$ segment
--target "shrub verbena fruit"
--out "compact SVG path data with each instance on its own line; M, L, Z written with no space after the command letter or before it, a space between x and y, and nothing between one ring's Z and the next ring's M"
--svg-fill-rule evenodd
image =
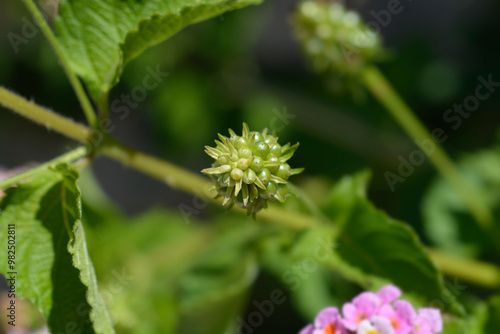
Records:
M357 13L346 9L341 3L307 0L300 3L292 19L295 29L295 34L302 46L304 52L312 62L314 69L318 72L325 75L329 84L335 89L348 85L352 89L361 70L368 64L381 58L382 52L382 40L379 34L368 27Z
M205 152L215 160L211 167L201 171L211 176L215 183L214 187L217 191L219 196L224 196L223 205L232 205L236 203L239 207L247 209L248 215L254 214L263 208L267 208L267 201L284 202L290 193L287 184L289 177L303 172L303 168L292 169L287 162L293 156L299 145L298 143L292 146L288 143L282 147L278 142L278 137L267 133L267 128L260 132L250 131L247 124L243 123L242 135L238 136L233 130L229 129L230 138L219 134L220 141L216 140L216 147L206 146Z

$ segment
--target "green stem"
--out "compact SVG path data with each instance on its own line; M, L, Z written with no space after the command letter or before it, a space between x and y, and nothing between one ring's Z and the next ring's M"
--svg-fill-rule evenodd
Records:
M52 160L42 164L34 168L22 173L20 173L2 181L0 181L0 189L4 189L9 187L15 184L17 184L30 178L50 168L51 167L61 163L70 163L88 155L89 151L86 147L79 147L71 151Z
M214 204L221 205L223 199L214 199L217 194L215 190L209 190L213 187L213 182L207 178L186 170L173 164L141 152L110 139L101 147L99 152L122 163L122 164L133 168L157 179L167 184L171 187L208 200ZM295 213L291 213L275 206L271 206L266 210L259 212L258 217L264 220L295 230L301 230L312 226L317 223L316 219L309 216ZM234 209L241 212L246 212L245 210L238 208Z
M215 199L215 191L210 191L213 182L206 178L177 166L126 146L108 137L99 149L101 153L159 180L166 183L173 188L181 190L201 198L205 198L214 203L221 204L221 200ZM82 143L87 143L92 134L92 130L23 98L5 89L0 86L0 104L37 123ZM288 212L272 205L268 210L259 214L259 218L296 230L300 230L316 224L316 220L308 216ZM244 210L237 208L236 210L244 212Z
M62 66L75 92L84 112L88 122L92 128L98 128L98 122L94 110L82 85L75 73L72 70L53 32L45 20L38 8L32 0L23 0L26 6L32 14L38 25L45 35L59 59Z
M484 228L491 227L493 220L491 213L481 200L475 189L467 182L456 168L451 160L439 144L434 141L433 137L398 94L380 71L375 66L365 68L362 74L364 82L367 87L377 99L381 102L419 147L422 151L426 153L430 161L441 174L462 197L471 212L479 224ZM430 154L424 144L431 141L435 149Z
M214 198L215 192L208 189L213 185L211 181L199 175L186 170L173 164L138 151L109 138L102 145L97 153L101 153L124 164L166 183L173 188L181 190L220 205L221 201ZM0 87L0 104L5 106L22 115L34 121L75 140L85 143L92 132L92 130L65 118L12 93ZM470 260L452 258L437 251L432 251L431 256L438 264L444 273L456 276L472 282L490 287L500 287L500 275L496 275L492 265ZM289 212L276 206L271 206L266 210L259 212L258 218L280 226L299 231L312 227L321 223L320 219L299 213ZM37 168L41 169L58 162L74 160L88 153L80 148ZM28 171L22 176L17 176L15 180L10 179L0 183L0 188L16 183L36 173L35 171ZM243 209L235 208L238 212L245 213ZM331 226L333 233L336 227Z
M31 101L27 100L0 86L0 105L12 110L21 115L45 127L50 130L54 130L68 137L76 140L80 142L86 143L92 132L89 128L61 116L44 107L39 106Z
M500 270L497 266L484 262L459 258L434 250L428 249L428 253L437 266L445 275L458 277L466 281L482 286L490 288L500 288Z

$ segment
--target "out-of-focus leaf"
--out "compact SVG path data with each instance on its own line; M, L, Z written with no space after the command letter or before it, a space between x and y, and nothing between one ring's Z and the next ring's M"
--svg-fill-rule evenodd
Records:
M348 219L352 209L352 206L356 204L360 199L366 198L366 193L369 182L371 178L371 173L369 170L360 172L349 177L342 178L335 186L330 195L330 199L325 209L326 212L330 219L334 221L337 226L341 226Z
M1 202L0 225L4 227L0 232L0 240L7 245L7 224L15 224L16 238L16 257L15 268L9 268L7 261L2 261L1 272L10 278L9 272L15 271L15 282L18 295L31 300L37 305L46 319L49 329L54 333L66 332L70 328L81 333L114 333L112 323L98 289L93 265L88 254L84 229L81 223L81 212L80 193L77 185L78 173L65 165L59 165L54 170L50 170L17 187L8 190L6 198ZM2 249L3 256L7 259L7 247Z
M321 309L330 306L340 305L348 298L357 291L357 287L350 284L334 273L330 269L325 263L330 260L330 255L334 252L331 243L332 235L330 230L320 227L309 230L298 236L282 234L271 237L262 242L264 268L274 275L277 279L289 293L292 302L297 310L303 315L304 319L312 320Z
M367 180L363 174L345 178L339 182L339 187L333 190L332 205L336 208L331 218L337 222L341 216L341 222L336 241L336 253L349 265L358 268L367 274L374 275L388 279L405 291L416 294L428 302L438 299L447 290L443 283L442 276L428 256L414 231L406 224L393 220L381 211L376 209L364 196L364 192L356 180ZM461 307L456 303L450 303L450 310L456 312L462 312ZM341 206L334 202L339 201L345 207L346 213L340 210Z
M492 250L492 246L490 239L478 226L468 211L467 206L463 201L461 196L442 178L438 178L430 187L423 201L423 211L425 228L428 236L438 247L450 253L465 256L474 256ZM500 147L465 156L458 164L460 171L472 186L476 188L482 202L492 210L497 222L500 215Z
M489 299L488 308L485 324L483 333L496 333L500 327L500 296L497 295Z
M219 263L211 267L210 263L205 263L187 276L182 279L181 286L182 299L180 306L180 318L177 333L182 334L199 333L216 334L235 331L237 318L244 310L249 292L258 272L258 267L254 256L248 254L247 256L237 255L230 264L222 267Z
M94 0L90 2L83 0L61 0L59 7L59 15L56 19L55 24L59 40L71 67L87 84L92 95L97 101L101 100L118 80L126 64L139 55L147 48L164 40L188 25L202 21L229 11L249 5L259 3L259 0L152 0L148 1L132 0Z
M258 265L253 251L255 241L264 230L250 219L232 215L216 219L217 224L212 226L212 231L217 237L207 250L204 255L199 258L197 266L181 279L178 293L180 315L177 332L178 334L201 333L213 334L222 333L234 333L239 325L236 320L244 310L251 287L258 275Z
M178 299L176 293L181 276L192 268L199 258L212 244L212 232L206 228L198 227L194 224L186 224L180 213L165 210L155 209L135 217L116 222L114 217L111 222L92 227L93 242L89 246L90 251L96 258L96 267L102 290L103 297L109 308L112 318L117 324L117 330L121 333L141 334L158 333L174 333L178 319Z

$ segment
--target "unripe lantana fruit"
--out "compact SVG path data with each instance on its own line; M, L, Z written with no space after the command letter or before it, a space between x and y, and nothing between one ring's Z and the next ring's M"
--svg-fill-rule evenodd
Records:
M215 183L214 188L218 192L218 196L224 196L223 205L232 205L236 203L239 207L246 209L248 215L254 214L263 208L267 208L267 201L282 202L290 195L287 185L287 181L290 176L301 173L303 168L292 169L287 162L298 148L298 143L292 146L289 143L283 146L279 145L277 136L267 134L267 128L260 132L250 131L246 123L243 123L243 135L239 136L229 128L230 137L226 137L219 134L220 141L216 140L216 148L206 146L206 153L215 160L211 167L201 171L211 176Z
M292 19L295 29L295 34L302 46L304 52L312 62L314 69L318 72L325 75L332 88L339 88L346 87L357 90L359 76L362 69L374 61L381 59L383 54L381 35L370 26L366 25L358 14L345 8L340 2L330 2L318 0L304 0L299 5Z

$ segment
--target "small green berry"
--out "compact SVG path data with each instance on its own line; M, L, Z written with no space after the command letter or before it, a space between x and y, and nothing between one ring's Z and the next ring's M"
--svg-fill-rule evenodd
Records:
M275 194L278 189L278 186L273 182L269 182L267 185L265 192L266 192L267 198L271 198Z
M280 144L277 143L273 145L270 150L270 154L275 156L278 157L280 156L282 152Z
M276 172L276 175L284 180L288 180L291 174L291 170L290 166L286 163L285 164L281 164Z
M263 159L259 156L254 156L254 158L252 162L250 167L251 167L253 171L258 173L259 172L263 169L264 165L264 163Z
M238 153L239 157L247 159L250 159L252 155L252 150L247 147L243 147L239 149Z
M243 171L240 169L236 168L231 171L231 178L237 181L241 180L243 176Z
M259 179L265 184L266 184L270 181L271 177L271 173L268 168L264 168L260 173L259 175Z
M252 151L254 155L260 156L261 157L265 159L268 155L270 151L269 147L267 143L260 141L262 142L257 142L254 146Z
M251 169L246 169L243 176L243 182L247 183L245 184L250 184L254 183L257 178L257 176L255 172Z
M235 141L234 145L236 149L240 149L244 147L246 148L247 144L247 140L245 138L241 137L237 137L237 139Z
M280 164L279 163L278 157L273 155L269 155L267 162L268 162L267 167L271 173L275 173L277 170Z
M262 134L263 133L257 132L253 132L254 138L255 138L255 142L260 142L264 141L265 138L264 137Z
M250 163L251 163L249 159L248 159L243 158L239 159L237 163L237 167L242 170L246 170L250 165Z

